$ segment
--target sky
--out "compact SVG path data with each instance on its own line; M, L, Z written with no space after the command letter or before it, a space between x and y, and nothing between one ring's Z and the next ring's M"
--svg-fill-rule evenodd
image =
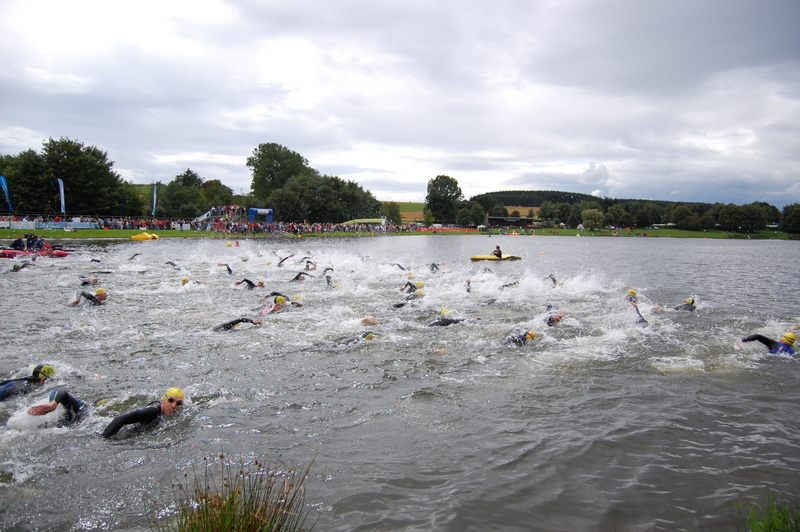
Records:
M237 194L250 192L252 175L245 161L261 143L278 143L300 154L320 173L356 182L382 201L425 202L428 181L442 174L456 179L465 197L500 190L560 190L611 198L745 204L761 200L779 207L800 202L800 2L736 0L512 0L406 1L142 0L134 2L39 0L2 0L0 12L0 154L14 155L31 148L39 152L47 139L67 138L104 150L123 179L132 183L167 183L189 168L206 180L218 179Z

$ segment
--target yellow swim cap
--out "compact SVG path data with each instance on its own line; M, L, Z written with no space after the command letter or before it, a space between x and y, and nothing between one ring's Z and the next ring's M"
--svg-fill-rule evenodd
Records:
M525 335L526 338L530 340L531 340L535 339L536 335L533 331L528 331Z
M282 296L277 296L274 301L276 303L274 304L280 305L284 303L285 303L286 299Z
M635 297L637 294L634 290L630 289L627 291L627 295Z
M685 300L685 302L691 305L692 304L694 304L694 299L690 297Z
M445 316L447 313L451 312L450 309L443 309L440 314L441 316Z
M103 288L101 287L96 290L95 295L105 294L108 292Z
M41 365L36 366L32 372L32 376L36 378L47 378L55 376L55 371L53 367L49 365L43 364L39 364Z
M176 398L180 400L184 400L184 395L181 389L176 387L171 387L173 388L168 389L164 395L163 399L169 398L167 397L172 397Z
M423 288L424 286L424 282L420 281L417 281L415 284L416 287L419 288Z
M370 332L369 332L362 337L367 340L371 340L375 337L374 333Z
M781 339L784 343L788 345L792 345L795 343L796 339L796 334L791 332L786 332L781 338Z
M187 284L190 280L189 278L185 277L181 280L182 285L183 285Z

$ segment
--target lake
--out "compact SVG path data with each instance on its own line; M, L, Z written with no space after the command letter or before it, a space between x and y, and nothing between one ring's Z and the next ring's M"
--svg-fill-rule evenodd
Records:
M44 258L16 273L9 258L1 274L4 354L0 379L25 376L39 363L50 363L58 374L39 391L0 402L0 530L148 530L147 512L170 499L171 485L201 468L204 459L224 453L233 462L261 461L311 469L305 496L316 531L729 530L739 520L737 505L762 498L768 490L795 502L800 489L800 360L768 354L758 341L736 348L736 339L757 332L776 339L800 320L798 309L799 242L689 239L540 236L429 236L236 240L187 239L72 243L68 258ZM125 430L109 441L98 436L115 415L155 402L171 385L182 388L187 398L183 410L152 428ZM56 385L87 402L110 399L72 427L27 416L27 406L42 403ZM81 287L80 276L98 277L110 296L102 307L67 305ZM302 304L274 314L259 314L272 301L258 301L275 290ZM470 262L469 256L490 253L495 246L524 258L514 262ZM213 332L213 326L241 317L263 320L261 327L245 323L227 332ZM507 336L531 330L537 338L522 347L502 343ZM644 325L624 298L628 289L636 290ZM566 311L560 323L547 326L548 304ZM422 283L420 299L406 301L408 283ZM696 312L672 310L689 296L696 300ZM463 321L447 326L426 326L443 315ZM234 283L245 278L266 283L253 291ZM374 331L373 340L342 341ZM370 315L378 324L361 324Z

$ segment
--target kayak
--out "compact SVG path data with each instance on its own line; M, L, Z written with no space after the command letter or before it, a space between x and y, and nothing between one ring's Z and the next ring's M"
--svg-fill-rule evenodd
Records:
M484 261L482 260L491 261L504 261L508 260L510 261L519 260L523 257L515 255L504 255L500 258L493 255L475 255L471 256L471 261Z
M133 240L141 241L148 240L158 240L160 237L157 235L144 232L139 234L131 236L132 241Z
M0 258L15 258L33 255L53 257L64 257L68 255L68 252L62 250L54 249L29 250L0 249Z

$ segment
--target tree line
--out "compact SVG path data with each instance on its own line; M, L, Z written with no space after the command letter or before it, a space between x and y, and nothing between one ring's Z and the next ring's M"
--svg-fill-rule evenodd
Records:
M216 179L206 179L188 168L165 184L159 181L151 185L135 185L127 182L116 173L106 151L66 138L44 142L41 151L29 149L15 155L0 155L0 175L5 176L8 187L9 214L33 214L56 215L61 213L59 178L64 184L68 216L108 216L125 217L194 218L217 206L232 205L273 209L275 221L322 223L383 216L396 225L402 224L399 206L393 202L382 203L356 183L320 173L300 154L277 143L261 143L244 162L251 172L251 194L235 195L232 189ZM591 228L613 225L617 227L646 227L662 223L673 223L680 229L700 230L715 228L737 232L753 232L776 222L787 232L800 233L800 204L785 206L782 212L770 204L758 202L748 205L689 203L598 198L585 194L555 191L506 191L481 194L466 200L456 179L439 174L428 182L423 223L457 224L466 227L484 224L487 216L536 218L539 222L576 226L581 223ZM509 212L505 205L530 207L527 213Z

